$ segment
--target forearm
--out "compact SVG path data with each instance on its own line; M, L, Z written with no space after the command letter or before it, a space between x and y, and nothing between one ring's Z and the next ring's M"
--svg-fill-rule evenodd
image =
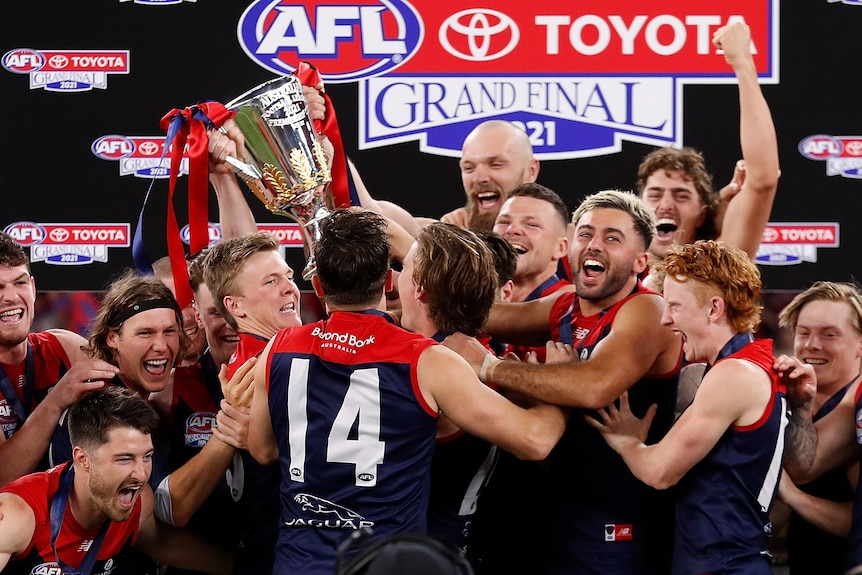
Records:
M258 231L254 217L236 177L231 173L210 174L210 179L216 194L218 204L220 224L223 238L227 239L237 237Z
M777 138L771 112L760 87L754 62L749 58L735 69L738 81L740 112L740 144L746 168L746 187L756 193L771 194L777 184L779 169Z
M786 437L784 469L796 483L806 483L815 477L812 473L816 456L818 441L818 436L811 417L811 404L792 409Z
M4 462L0 467L0 487L24 475L33 472L40 461L47 451L53 434L63 411L46 400L31 413L26 422L17 430L15 434L0 445L0 458Z
M182 466L169 475L168 482L173 524L179 526L185 525L208 497L219 483L224 480L224 471L231 465L235 449L212 436L202 450Z
M608 405L630 386L622 377L610 371L598 369L595 363L590 364L577 362L537 365L513 361L502 361L494 368L486 382L533 397L547 403L566 407L590 409L598 409Z
M852 517L853 502L837 502L816 497L794 488L782 500L804 519L816 527L833 535L845 538L849 537Z

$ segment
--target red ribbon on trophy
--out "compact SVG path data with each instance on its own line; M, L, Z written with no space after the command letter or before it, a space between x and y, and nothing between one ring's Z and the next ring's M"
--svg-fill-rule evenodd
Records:
M336 208L344 208L353 205L360 205L354 182L347 165L347 159L345 154L340 130L332 102L325 90L320 91L325 101L326 109L324 120L314 120L315 129L320 133L326 135L334 147L334 157L331 169L332 178L331 189ZM311 64L303 61L299 65L294 73L303 85L313 87L322 86L323 82L318 69Z
M171 159L167 216L166 241L175 288L175 296L181 308L188 306L194 298L189 283L188 269L173 204L173 198L184 149L188 143L189 166L188 185L189 252L192 256L208 246L208 148L207 128L220 126L234 114L218 102L205 102L181 110L173 109L160 120L160 127L167 133L165 147L170 150Z

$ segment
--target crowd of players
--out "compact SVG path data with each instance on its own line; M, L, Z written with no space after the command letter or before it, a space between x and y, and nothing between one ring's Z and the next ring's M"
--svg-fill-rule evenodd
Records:
M371 196L353 165L363 207L336 211L320 223L312 285L326 308L326 318L303 326L298 288L273 236L258 231L239 184L224 159L237 153L241 135L231 122L210 137L210 180L218 198L224 239L188 262L194 304L182 310L175 299L169 266L155 265L153 276L129 271L107 289L87 339L59 328L30 333L37 290L25 251L8 236L0 235L0 565L9 573L335 573L340 551L360 531L379 541L400 533L427 533L462 553L477 573L771 573L769 551L777 498L793 512L788 531L792 573L842 573L862 563L862 505L854 505L859 453L854 434L862 353L862 296L853 285L820 281L788 304L780 321L795 334L793 356L774 356L771 340L759 339L761 281L753 259L768 218L780 176L774 126L757 81L745 25L720 28L714 39L739 81L741 159L728 186L714 191L703 157L694 148L655 150L637 168L637 193L607 190L588 195L572 212L555 192L537 183L541 170L524 131L500 119L481 123L464 141L460 165L467 204L435 221L415 217L396 204ZM312 118L325 116L324 100L313 86L305 90Z

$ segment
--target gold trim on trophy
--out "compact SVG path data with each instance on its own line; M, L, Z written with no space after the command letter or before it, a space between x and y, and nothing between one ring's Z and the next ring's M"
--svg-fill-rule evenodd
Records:
M314 157L319 167L318 177L320 177L321 183L326 182L330 182L332 179L329 167L329 161L323 148L319 141L315 140L312 144Z
M290 151L289 159L291 166L296 174L299 178L302 188L306 191L312 190L318 185L312 169L311 164L308 158L302 150L295 148Z

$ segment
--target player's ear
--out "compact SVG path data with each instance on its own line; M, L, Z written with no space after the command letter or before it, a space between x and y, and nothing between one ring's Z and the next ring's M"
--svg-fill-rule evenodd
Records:
M311 278L312 286L318 298L323 298L325 295L318 275L315 273Z
M82 447L78 446L73 446L72 458L74 463L81 467L84 471L89 472L90 468L90 457L88 453Z
M241 307L239 302L239 298L229 295L225 295L223 301L224 307L229 313L235 317L244 317L245 314L241 311Z
M726 303L724 299L718 296L714 296L710 298L709 305L709 316L710 320L714 321L722 317L724 314L726 306Z

